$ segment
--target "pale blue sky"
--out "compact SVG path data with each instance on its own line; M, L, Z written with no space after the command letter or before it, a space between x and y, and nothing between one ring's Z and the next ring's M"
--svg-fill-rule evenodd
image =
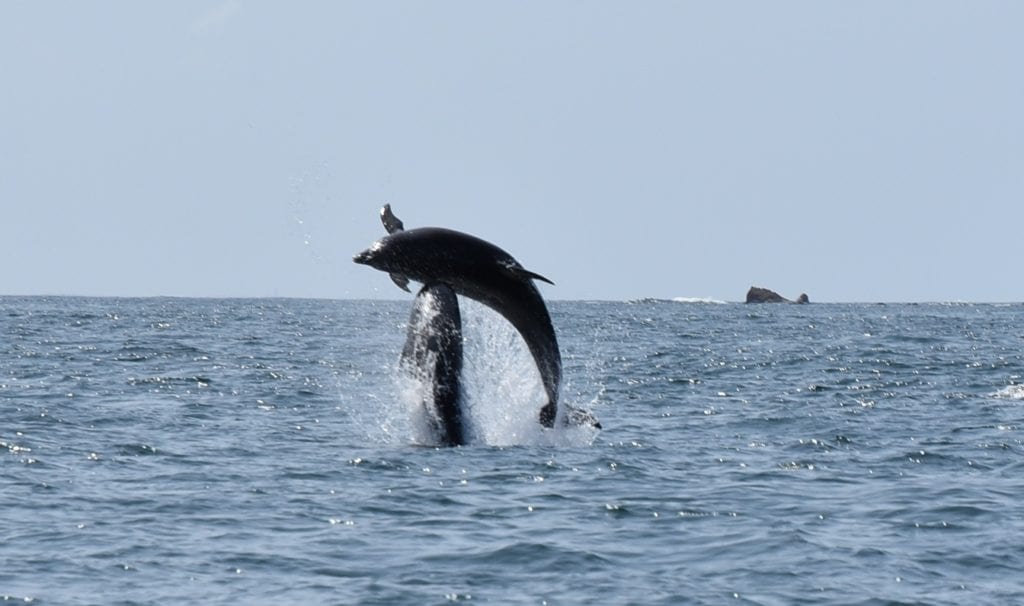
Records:
M103 2L4 1L0 3L0 253L5 262L0 294L363 297L404 298L384 274L351 263L351 256L384 233L376 212L387 201L408 226L437 225L468 231L497 244L558 285L540 287L550 299L619 299L690 296L740 301L752 283L822 301L1024 301L1019 266L1024 205L1024 2L682 2Z

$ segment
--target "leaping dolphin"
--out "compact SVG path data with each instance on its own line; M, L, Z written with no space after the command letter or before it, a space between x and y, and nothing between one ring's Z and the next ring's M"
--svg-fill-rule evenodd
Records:
M510 322L522 336L539 370L548 401L540 411L539 420L546 427L553 427L558 411L558 399L562 370L562 361L553 325L545 303L532 280L541 280L553 284L550 280L526 269L508 253L493 244L471 235L449 229L428 227L404 230L402 223L392 213L388 204L381 211L381 218L389 234L355 256L354 261L388 273L397 285L407 291L409 279L431 286L439 284L447 285L457 293L480 302L496 311Z
M422 403L439 444L445 446L464 445L466 440L461 402L460 378L463 362L463 345L461 327L461 316L455 292L445 284L436 283L423 286L415 298L409 321L407 338L398 366L421 385Z
M463 362L463 348L461 328L461 316L456 294L446 283L425 284L415 298L410 316L406 343L403 349L399 365L404 372L418 382L424 390L422 403L440 444L450 446L466 444L461 402L461 373ZM382 223L389 234L404 230L404 225L392 212L388 203L381 211ZM399 285L408 291L407 284Z

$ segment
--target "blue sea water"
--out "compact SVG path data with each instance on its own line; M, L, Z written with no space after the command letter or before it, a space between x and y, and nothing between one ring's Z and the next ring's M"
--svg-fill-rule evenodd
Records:
M565 359L564 401L594 411L605 430L541 430L535 420L544 393L522 343L501 319L473 303L467 306L467 384L473 444L448 450L424 446L413 400L394 376L410 302L2 297L0 301L0 599L39 604L445 604L1024 604L1024 305L765 305L640 302L552 302L551 309Z

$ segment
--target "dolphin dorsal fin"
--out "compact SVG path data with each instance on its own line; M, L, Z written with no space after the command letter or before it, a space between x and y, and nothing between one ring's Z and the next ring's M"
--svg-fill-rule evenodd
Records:
M400 231L404 231L404 224L393 213L389 204L385 204L380 211L381 220L387 232L390 234Z
M521 280L526 281L533 279L536 280L540 280L549 284L554 285L554 282L541 275L526 269L517 263L513 262L503 263L506 270L513 275Z

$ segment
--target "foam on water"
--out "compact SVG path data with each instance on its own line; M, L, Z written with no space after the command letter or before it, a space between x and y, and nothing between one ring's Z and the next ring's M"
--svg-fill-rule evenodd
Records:
M998 398L1017 400L1024 400L1024 385L1020 384L1007 386L993 393L992 396Z
M708 297L674 297L671 301L679 303L694 303L717 304L726 304L726 301L719 300Z

